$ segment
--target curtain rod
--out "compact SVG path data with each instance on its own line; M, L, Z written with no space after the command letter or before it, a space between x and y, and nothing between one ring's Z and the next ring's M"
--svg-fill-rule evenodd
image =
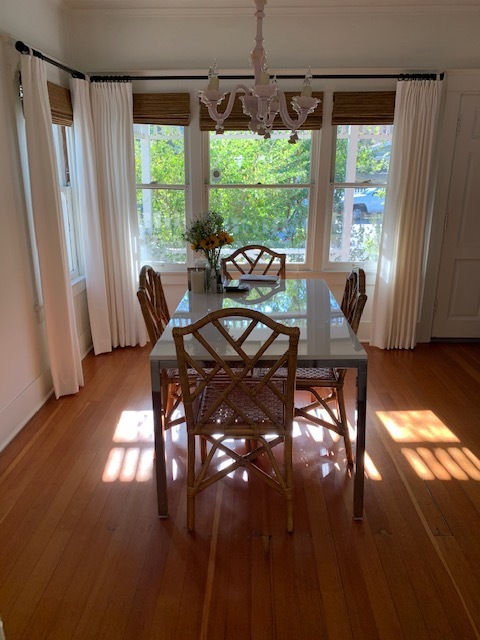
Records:
M445 78L443 72L439 74L431 73L395 74L312 74L313 79L384 79L411 80L423 79L426 80L436 80L438 75L441 81ZM176 76L162 75L143 76L123 75L94 75L90 76L90 82L129 82L135 80L196 80L207 79L206 75L180 75ZM31 54L65 71L75 78L86 79L86 74L70 68L46 56L40 52L29 47L21 41L16 41L15 48L22 54ZM231 80L242 80L253 79L254 75L220 75L218 79ZM276 78L283 79L298 79L303 80L305 76L296 74L277 74Z
M400 81L415 80L421 79L426 80L444 79L444 72L439 74L433 73L393 74L312 74L312 79L396 79ZM135 80L196 80L207 79L205 75L186 75L172 76L166 75L162 76L158 75L150 76L116 75L93 75L89 77L91 82L129 82ZM219 75L219 80L244 80L253 79L254 75ZM297 74L275 74L277 79L298 79L303 80L305 76Z
M40 52L29 47L21 41L17 41L15 45L16 50L23 54L30 54L43 60L69 73L72 77L82 79L86 78L85 74L76 70L70 68L46 56Z

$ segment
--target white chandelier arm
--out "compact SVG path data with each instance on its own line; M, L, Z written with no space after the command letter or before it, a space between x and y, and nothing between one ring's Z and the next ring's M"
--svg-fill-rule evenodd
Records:
M230 116L236 97L237 92L243 92L248 95L251 91L244 84L240 84L235 86L231 92L230 91L228 102L223 113L219 113L217 106L223 99L223 95L218 101L205 99L207 98L202 95L202 101L207 107L211 118L218 124L222 123Z
M286 100L285 94L282 90L278 89L277 92L277 96L279 99L279 110L281 118L283 122L287 127L287 128L293 132L296 132L304 123L309 113L309 109L301 109L296 120L292 120L289 115Z

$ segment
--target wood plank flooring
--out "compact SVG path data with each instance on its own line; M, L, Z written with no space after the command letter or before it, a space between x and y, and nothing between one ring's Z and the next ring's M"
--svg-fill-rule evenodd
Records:
M480 638L480 438L480 345L430 344L408 352L369 350L365 517L362 523L352 521L352 479L346 470L343 445L329 432L298 422L294 442L295 532L286 533L284 500L256 478L249 478L239 470L197 497L196 533L186 532L185 441L183 426L167 433L170 518L158 520L152 471L153 447L148 349L119 349L110 354L84 359L85 386L78 395L48 402L0 455L0 609L7 640L164 640L271 640ZM354 412L354 373L347 375L347 399L351 420Z

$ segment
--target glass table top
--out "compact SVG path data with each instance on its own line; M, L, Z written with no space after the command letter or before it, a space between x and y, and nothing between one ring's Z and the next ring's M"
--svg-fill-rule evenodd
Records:
M300 339L298 351L298 361L300 366L356 366L359 360L367 360L367 354L353 333L338 304L324 280L318 279L286 279L274 284L251 282L249 292L199 293L186 292L179 304L168 326L152 350L150 357L152 362L157 362L163 367L176 366L175 348L172 336L172 327L192 324L212 311L223 308L248 308L258 310L284 325L300 327ZM261 324L252 333L248 342L253 353L264 338ZM228 325L230 334L242 331L241 321L237 318ZM218 344L219 352L228 357L222 345Z

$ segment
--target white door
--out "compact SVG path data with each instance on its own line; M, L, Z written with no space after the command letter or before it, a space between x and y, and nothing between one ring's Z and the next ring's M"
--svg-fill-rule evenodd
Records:
M432 337L441 338L480 338L480 95L462 95L459 114L459 126L456 140L447 209L446 228L444 233L436 301L436 311L433 324Z

